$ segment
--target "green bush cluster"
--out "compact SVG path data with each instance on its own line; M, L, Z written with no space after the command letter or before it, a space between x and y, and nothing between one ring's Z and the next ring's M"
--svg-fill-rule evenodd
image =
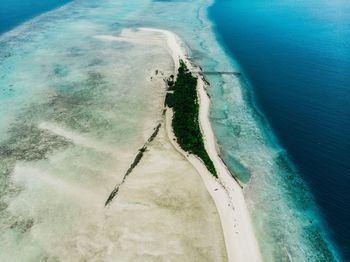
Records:
M197 78L195 78L187 68L184 62L180 59L180 66L178 70L178 74L175 82L170 87L171 92L167 94L165 103L168 107L173 108L174 113L172 122L172 126L178 143L184 151L197 155L204 163L209 171L217 178L217 174L213 163L205 149L203 139L198 120L199 108L197 93L196 89L197 83Z

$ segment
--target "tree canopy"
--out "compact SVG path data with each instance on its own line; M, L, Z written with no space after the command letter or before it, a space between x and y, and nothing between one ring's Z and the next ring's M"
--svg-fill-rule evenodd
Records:
M178 70L178 74L175 82L170 85L169 87L172 92L167 94L166 99L166 105L173 109L174 113L172 122L172 126L178 143L183 150L196 155L203 161L209 171L217 178L217 174L213 163L205 149L202 134L200 129L198 117L199 111L199 107L197 93L197 78L193 76L186 66L184 62L180 59L180 66Z

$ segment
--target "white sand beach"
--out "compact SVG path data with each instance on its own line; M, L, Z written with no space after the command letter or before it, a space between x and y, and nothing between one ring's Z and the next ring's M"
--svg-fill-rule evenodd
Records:
M258 244L255 237L251 221L244 198L243 192L241 187L233 178L230 172L219 156L215 144L215 139L208 115L210 103L210 100L205 89L206 85L201 75L198 73L199 69L188 60L184 50L184 46L176 35L169 31L150 28L140 28L141 31L147 31L163 33L167 38L168 45L177 69L179 65L179 59L182 59L198 79L198 93L200 108L200 114L199 118L206 149L213 162L218 173L218 179L215 179L205 166L201 160L194 155L184 152L175 141L175 137L171 126L172 114L172 110L168 108L166 114L166 125L169 138L175 148L189 160L189 161L196 169L201 176L207 188L215 203L219 213L224 234L227 253L229 261L262 261Z

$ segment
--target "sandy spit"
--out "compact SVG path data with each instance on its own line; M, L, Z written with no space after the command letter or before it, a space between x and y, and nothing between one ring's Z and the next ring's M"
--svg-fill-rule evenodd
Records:
M202 178L207 189L214 201L218 211L223 229L226 248L229 261L233 262L246 261L253 262L258 261L262 261L261 255L244 197L243 191L219 156L214 135L208 115L210 104L210 99L206 91L207 85L203 78L198 67L190 62L186 55L185 46L175 34L169 31L151 28L139 28L140 31L145 31L163 34L166 38L169 50L173 58L176 71L179 66L179 59L182 59L193 73L198 79L197 90L199 101L199 121L203 136L206 149L214 164L218 174L218 179L214 178L199 158L182 150L176 142L171 123L173 114L172 110L168 108L166 114L166 128L169 139L178 152L185 156L198 172Z

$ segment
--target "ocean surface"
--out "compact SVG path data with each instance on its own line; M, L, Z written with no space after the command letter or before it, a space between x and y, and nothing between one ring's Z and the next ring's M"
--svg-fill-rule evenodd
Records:
M163 60L146 48L136 48L99 40L98 35L118 35L123 28L152 27L172 30L185 41L191 59L202 67L211 85L209 92L212 98L211 119L222 156L230 168L245 185L245 194L263 256L265 261L341 261L340 250L348 259L349 249L349 196L346 192L349 186L349 103L349 4L345 1L310 1L306 3L291 1L239 1L217 0L208 12L208 0L184 1L154 1L148 0L126 1L75 0L59 8L55 8L69 1L28 1L24 4L19 2L0 0L0 90L0 231L0 251L9 262L20 255L28 261L77 257L105 259L106 246L113 246L113 217L106 221L91 210L91 206L98 208L103 195L115 181L114 173L123 168L143 140L142 130L156 110L151 102L156 101L157 90L151 91L145 81L149 74L138 65L147 64L147 68ZM132 85L126 76L131 70L135 70ZM239 71L243 74L221 74ZM80 199L81 194L89 200Z
M287 0L271 1L253 0L249 1L235 0L217 0L210 10L210 16L214 22L220 40L228 52L235 58L251 85L256 103L266 117L281 144L309 187L313 195L330 234L345 255L347 261L350 261L350 228L348 224L350 220L350 55L350 2L342 0L332 1L291 1Z
M35 0L26 1L18 0L0 0L0 33L5 32L26 21L40 14L53 9L70 1L71 0L47 0L43 1Z

